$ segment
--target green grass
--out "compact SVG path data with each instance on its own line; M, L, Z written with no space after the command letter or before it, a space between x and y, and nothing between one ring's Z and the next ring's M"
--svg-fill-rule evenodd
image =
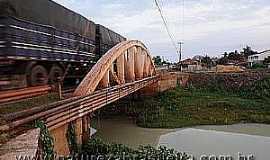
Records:
M23 100L13 103L6 104L0 105L0 125L7 123L2 117L1 119L1 115L12 113L39 106L49 104L51 103L59 100L59 96L55 93L51 93L51 94L40 96ZM9 139L14 137L15 136L14 133L10 132L6 133L2 132L0 132L0 144L2 144L8 141ZM29 128L27 127L32 127L32 125L26 125L22 127L24 127Z
M237 94L223 92L191 89L184 90L178 87L176 89L168 91L154 97L141 100L136 102L131 105L130 110L134 110L138 113L137 122L139 126L151 128L174 128L200 125L223 124L232 124L241 122L264 123L270 123L270 103L269 99L250 98L246 98Z
M6 114L15 112L20 111L27 109L28 109L39 106L49 104L51 103L59 100L59 96L55 93L51 93L51 94L35 97L23 100L17 102L0 105L0 114Z

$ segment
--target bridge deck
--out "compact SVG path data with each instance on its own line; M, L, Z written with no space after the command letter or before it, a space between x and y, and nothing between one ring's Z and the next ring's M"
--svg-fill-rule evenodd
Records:
M50 130L52 130L86 115L104 106L116 101L121 98L122 98L143 88L158 81L158 76L151 77L145 78L144 79L121 85L111 87L100 90L86 96L76 97L71 98L61 101L53 103L52 104L33 108L29 110L18 112L6 115L3 117L8 123L4 125L0 126L0 131L4 131L11 130L22 125L27 124L36 120L41 119L45 121Z

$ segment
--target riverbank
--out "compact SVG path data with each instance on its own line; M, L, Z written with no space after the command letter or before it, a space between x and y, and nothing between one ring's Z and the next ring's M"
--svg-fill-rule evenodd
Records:
M268 77L252 83L252 85L239 87L234 89L227 88L225 83L220 83L214 82L210 86L211 82L207 83L209 85L195 85L193 82L184 88L178 86L174 89L164 92L152 97L138 96L121 101L106 107L102 112L109 115L114 114L120 114L116 112L124 113L133 118L138 126L148 128L178 128L202 125L223 125L239 123L261 123L270 124L270 78Z
M137 125L149 128L177 128L201 125L216 125L241 123L263 123L270 124L270 100L261 98L247 98L233 93L194 89L184 89L177 87L176 89L165 92L151 98L143 99L132 104L134 110L135 109L138 114L137 119Z

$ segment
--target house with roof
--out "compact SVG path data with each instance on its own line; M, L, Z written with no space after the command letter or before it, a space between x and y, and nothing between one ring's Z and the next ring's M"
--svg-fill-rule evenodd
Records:
M202 70L202 67L200 62L196 60L188 58L189 59L182 60L180 66L181 64L182 71L191 72Z
M270 57L270 50L265 50L267 51L260 52L260 53L249 56L248 55L248 60L249 66L253 66L255 64L263 64L263 62L266 58Z

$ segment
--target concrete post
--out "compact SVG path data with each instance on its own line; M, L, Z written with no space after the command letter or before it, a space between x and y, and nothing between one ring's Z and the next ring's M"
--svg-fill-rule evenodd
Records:
M83 142L87 142L89 140L90 136L90 120L89 116L84 116L82 119L83 128L82 129L83 133L82 134L82 140Z
M54 151L59 155L68 155L70 151L69 150L69 146L67 140L66 135L68 128L68 124L66 124L62 126L53 130L50 130L50 133L54 139Z
M107 71L106 72L104 76L100 82L100 86L104 88L110 87L109 86L109 70Z
M125 72L126 70L126 77L127 75L126 79L130 82L135 81L135 73L134 69L135 57L136 47L131 47L133 48L128 49L127 55L126 66Z
M149 75L149 73L150 61L147 56L146 54L145 57L145 62L144 66L143 75L144 77L148 77Z
M136 80L139 80L143 78L143 67L142 67L144 64L144 58L142 48L138 47L137 50L136 54L135 55L135 74Z
M83 118L81 117L80 119L79 117L76 121L75 119L75 130L77 142L78 145L81 145L83 141L82 136L83 138Z
M143 49L141 52L140 61L141 65L140 66L139 74L140 78L144 78L144 73L143 75L145 62L146 57L145 59L146 55L146 53Z
M121 84L124 84L125 82L125 65L124 67L125 59L124 54L123 54L121 55L120 55L116 61L117 69L117 75L119 79Z

